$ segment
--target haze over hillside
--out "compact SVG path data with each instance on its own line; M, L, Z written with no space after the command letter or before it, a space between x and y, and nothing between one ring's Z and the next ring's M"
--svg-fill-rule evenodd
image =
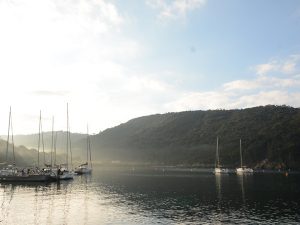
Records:
M139 163L173 165L199 165L213 166L215 160L216 138L219 137L220 155L221 164L236 167L239 163L239 141L241 137L244 155L244 163L253 166L279 168L299 168L300 162L300 109L284 106L274 106L270 105L239 110L223 110L191 111L153 115L136 118L113 128L108 129L96 135L91 136L91 141L94 160L104 162L118 161L122 163ZM86 144L86 134L72 134L73 148L76 155L83 155ZM33 135L25 136L15 136L16 144L26 143L31 146L36 145L37 140ZM46 133L44 140L48 140L50 133ZM64 149L63 141L59 148Z
M36 150L27 148L26 147L22 145L18 146L14 146L14 150L12 144L9 144L7 158L6 157L7 145L7 141L0 139L0 167L15 162L17 166L37 166L38 162L38 154ZM66 157L62 154L57 154L56 159L57 164L65 163L65 161ZM50 164L51 158L50 154L49 153L45 153L45 163L46 163ZM43 165L44 161L42 160L44 159L42 150L41 152L40 150L40 165ZM54 154L53 156L53 164L54 162Z
M28 148L32 148L37 149L38 147L39 134L30 134L28 135L14 135L14 143L17 145L23 145L27 147ZM66 151L66 146L67 142L66 133L65 131L55 131L54 134L54 138L56 132L57 138L56 144L57 152L57 153L64 154ZM72 133L71 134L71 142L75 154L78 150L77 147L79 147L82 151L82 148L86 146L85 145L81 146L82 141L85 137L86 139L86 134ZM44 145L45 151L49 152L51 151L52 141L52 133L53 132L49 131L47 132L43 132ZM42 134L40 137L40 149L42 149ZM2 134L2 139L6 140L7 136L3 135Z

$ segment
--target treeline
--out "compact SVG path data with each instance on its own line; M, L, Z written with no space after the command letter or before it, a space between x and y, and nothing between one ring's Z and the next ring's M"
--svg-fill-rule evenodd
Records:
M223 165L235 166L239 164L239 140L241 137L244 156L244 162L250 166L271 167L275 167L300 168L300 109L286 106L273 106L271 105L238 110L223 110L191 111L175 113L159 114L137 118L93 136L92 141L97 157L106 160L135 161L150 163L155 163L173 165L213 165L215 161L216 138L219 137L220 160Z
M91 136L91 142L94 161L109 162L158 164L166 165L213 166L215 162L216 138L219 137L220 163L232 167L239 165L239 139L242 139L244 162L248 166L264 168L300 168L300 109L286 106L276 106L270 105L238 110L223 110L191 111L151 115L133 119L123 124L106 130L96 135ZM74 156L79 157L85 156L86 134L72 134L72 147ZM29 147L37 146L37 134L33 135L15 136L15 143ZM58 132L58 153L65 153L65 132ZM51 136L51 132L43 134L49 150Z

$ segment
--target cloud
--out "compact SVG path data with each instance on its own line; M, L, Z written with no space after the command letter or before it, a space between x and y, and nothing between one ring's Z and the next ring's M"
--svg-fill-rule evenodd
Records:
M119 122L130 118L129 114L135 109L130 109L119 118L114 120L110 111L119 112L118 106L111 106L110 100L116 95L125 93L119 92L132 76L139 76L128 67L142 54L142 47L136 40L124 34L123 29L126 24L127 19L111 1L105 0L68 0L64 1L54 0L1 0L0 5L0 59L1 63L0 74L1 84L0 95L5 96L9 93L8 97L2 99L1 103L4 108L12 104L16 133L35 132L36 125L27 120L28 116L38 118L38 111L42 109L45 119L54 115L58 129L64 129L65 119L66 102L70 102L70 116L73 121L72 128L76 131L84 130L86 121L79 122L78 118L91 121L95 124L93 132L97 132L101 129L115 125ZM6 124L7 112L3 109L0 113L0 123ZM155 89L155 81L149 82ZM142 82L136 82L138 86ZM4 126L0 132L4 132ZM144 86L148 85L146 80ZM47 122L44 129L47 129Z
M172 102L166 103L165 107L171 111L184 111L189 110L208 109L213 109L222 108L225 106L227 106L230 101L230 94L228 93L224 93L216 91L210 91L208 92L194 92L182 93L179 97L179 98Z
M255 66L257 75L254 79L237 80L225 83L219 88L217 90L205 92L183 92L178 94L177 98L164 105L167 109L178 111L204 109L221 109L243 108L269 104L282 105L284 104L299 107L300 106L299 99L300 96L299 55L291 55L285 59Z
M300 96L300 93L296 93L290 92L287 90L271 90L269 91L262 91L254 94L248 95L244 95L240 96L234 101L233 101L229 104L231 109L232 108L239 108L252 107L256 106L272 104L277 105L287 105L299 107L298 100Z
M40 91L35 91L31 93L35 95L48 96L64 96L68 94L68 92L66 91L56 91L42 90L38 90Z
M159 10L158 18L162 20L173 20L183 18L185 18L188 13L192 11L205 5L206 1L207 0L176 0L172 1L166 0L146 0L147 4L153 8Z
M225 91L240 91L257 90L262 89L267 90L265 89L284 88L300 87L300 81L299 77L295 76L291 78L287 78L269 77L265 76L263 77L259 76L252 80L239 80L233 81L223 84L223 87Z
M201 110L216 109L228 109L245 108L271 104L278 105L288 105L292 106L299 107L299 102L300 92L290 92L287 90L273 90L261 91L250 94L248 93L237 94L233 92L227 92L223 90L216 90L218 91L204 92L194 92L182 94L179 98L172 102L167 103L165 106L166 109L173 109L169 111L177 111L196 110L203 109Z
M272 72L282 73L285 74L289 74L293 73L297 70L297 66L300 61L300 55L292 55L287 58L288 59L280 60L272 60L269 62L264 64L260 64L254 67L254 70L257 74L262 76L268 74Z

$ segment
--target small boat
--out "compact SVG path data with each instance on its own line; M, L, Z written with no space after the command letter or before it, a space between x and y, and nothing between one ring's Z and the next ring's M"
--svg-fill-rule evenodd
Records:
M226 168L221 168L219 158L219 139L217 136L217 140L216 155L216 163L214 171L215 174L220 174L224 173L225 174L229 173L229 170Z
M252 168L248 168L244 166L243 167L242 153L242 149L241 138L240 140L240 160L241 166L240 168L236 168L236 170L237 174L252 173L254 172Z
M76 168L75 169L75 173L78 174L90 174L92 172L92 168L91 151L90 138L88 130L88 126L87 128L87 146L86 153L87 159L86 163L84 163L80 165Z
M90 174L92 172L92 168L90 167L89 167L88 163L83 163L85 164L82 164L75 169L75 173L78 174Z
M216 174L227 173L225 174L229 173L229 170L226 168L215 168L214 173Z
M60 166L57 170L57 180L70 180L74 178L74 173L73 171L69 171L65 165L60 165Z

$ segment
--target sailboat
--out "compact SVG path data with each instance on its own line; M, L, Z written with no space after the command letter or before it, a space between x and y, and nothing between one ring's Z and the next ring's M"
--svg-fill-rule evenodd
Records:
M75 173L80 174L88 174L92 172L92 168L91 151L90 138L88 129L88 125L87 127L87 142L86 157L87 155L86 163L82 164L75 169Z
M253 173L253 169L245 167L244 165L243 167L242 152L242 147L241 138L240 140L240 160L241 166L240 168L236 168L236 172L239 174L248 173Z
M7 139L6 160L7 163L8 159L8 154L9 144L10 132L11 130L11 135L13 154L13 163L12 165L8 165L7 167L0 170L0 182L40 182L51 181L51 176L38 168L20 168L16 167L16 164L14 150L13 130L12 123L11 108L10 106L9 119L8 134Z
M217 136L217 140L216 155L216 163L214 171L215 175L216 174L228 173L229 171L229 170L225 168L221 168L220 164L219 155L219 139Z
M48 164L44 162L45 168L43 168L43 171L49 173L53 180L58 180L58 171L59 167L56 164L56 145L57 133L56 131L56 135L54 138L54 117L52 117L52 124L51 141L51 145L50 160L50 164ZM54 162L54 166L53 163L53 150L55 154ZM41 129L40 129L39 129L39 134L40 136L40 131ZM42 136L42 143L43 141L43 134ZM43 145L44 147L44 142ZM41 128L41 126L41 125L40 126L40 127ZM40 120L41 121L41 118Z
M71 170L69 170L69 152L71 153L70 158L71 156L71 165L72 163L72 154L71 147L70 132L69 121L68 104L67 105L67 126L66 137L67 141L66 156L66 164L61 164L58 169L57 172L57 179L60 180L68 180L73 179L74 175L74 172Z

